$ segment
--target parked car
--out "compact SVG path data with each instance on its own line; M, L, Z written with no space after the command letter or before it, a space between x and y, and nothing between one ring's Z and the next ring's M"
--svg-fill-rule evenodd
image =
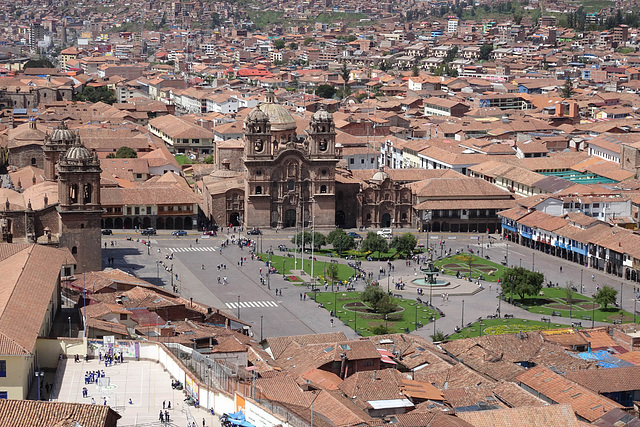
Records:
M393 233L392 230L393 229L387 228L377 231L379 232L376 233L384 238L388 239L392 238Z
M156 229L151 227L149 228L147 228L140 233L143 235L156 235Z
M171 234L174 236L187 236L188 233L186 231L182 230L177 230L179 231L173 231Z
M102 235L112 235L113 233L111 229L106 229L102 230Z
M353 232L349 232L348 235L350 237L355 238L353 239L358 239L362 236L357 233Z
M213 230L206 230L208 231L204 231L203 234L204 235L212 236L216 236L217 234L217 232Z
M247 230L247 235L260 235L262 234L261 230L257 229L253 229L248 231Z

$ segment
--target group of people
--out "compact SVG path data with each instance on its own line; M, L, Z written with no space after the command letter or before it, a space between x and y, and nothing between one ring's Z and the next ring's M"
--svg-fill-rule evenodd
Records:
M105 366L105 367L110 366L113 364L122 363L124 362L124 358L122 353L121 352L116 354L110 352L104 355L100 351L99 356L100 361L104 360Z
M95 371L86 371L85 374L85 385L90 384L96 383L98 378L100 378L105 377L105 373L104 370L100 371L101 370L97 370ZM83 395L84 398L87 395Z

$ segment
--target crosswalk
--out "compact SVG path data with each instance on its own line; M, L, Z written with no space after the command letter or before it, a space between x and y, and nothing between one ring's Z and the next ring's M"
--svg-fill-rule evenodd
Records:
M216 247L204 246L197 246L193 247L186 247L170 248L166 248L167 251L172 252L214 252L218 249Z
M239 302L233 302L225 303L228 309L237 309L238 305L242 308L277 308L278 306L277 302L273 301L241 301Z

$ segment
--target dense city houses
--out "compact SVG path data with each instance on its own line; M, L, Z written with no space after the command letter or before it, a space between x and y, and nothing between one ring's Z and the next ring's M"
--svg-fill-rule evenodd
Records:
M529 1L331 2L90 1L80 2L0 1L0 278L0 425L60 425L115 426L137 402L108 402L108 387L101 401L65 402L60 390L67 364L123 359L156 362L184 384L186 397L204 414L247 413L246 425L397 426L637 426L640 395L640 337L633 295L633 319L583 328L581 322L535 331L440 341L426 339L417 332L350 337L341 330L304 335L263 334L263 317L249 322L240 313L240 294L235 305L201 285L193 270L208 268L186 258L179 272L178 261L158 240L171 238L176 251L209 251L180 240L184 235L213 240L216 232L279 232L289 237L304 229L390 230L401 233L427 234L489 236L508 247L522 249L545 257L582 273L595 274L640 292L640 20L636 1ZM226 259L209 278L227 289ZM133 256L146 256L155 275L140 277L145 266ZM114 259L119 243L134 244ZM186 422L198 421L184 410Z

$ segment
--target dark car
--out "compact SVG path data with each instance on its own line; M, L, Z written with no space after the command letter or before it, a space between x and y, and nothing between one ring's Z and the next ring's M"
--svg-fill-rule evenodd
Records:
M113 233L111 229L106 229L102 230L102 235L112 235Z
M156 229L149 227L151 228L147 228L140 233L143 235L156 235Z
M349 237L356 238L361 238L361 236L357 233L353 232L349 232L348 235Z
M174 231L173 230L172 235L177 236L187 236L187 232L183 230L177 230L179 231Z
M247 235L260 235L262 234L261 230L257 229L253 229L248 231L247 230Z

